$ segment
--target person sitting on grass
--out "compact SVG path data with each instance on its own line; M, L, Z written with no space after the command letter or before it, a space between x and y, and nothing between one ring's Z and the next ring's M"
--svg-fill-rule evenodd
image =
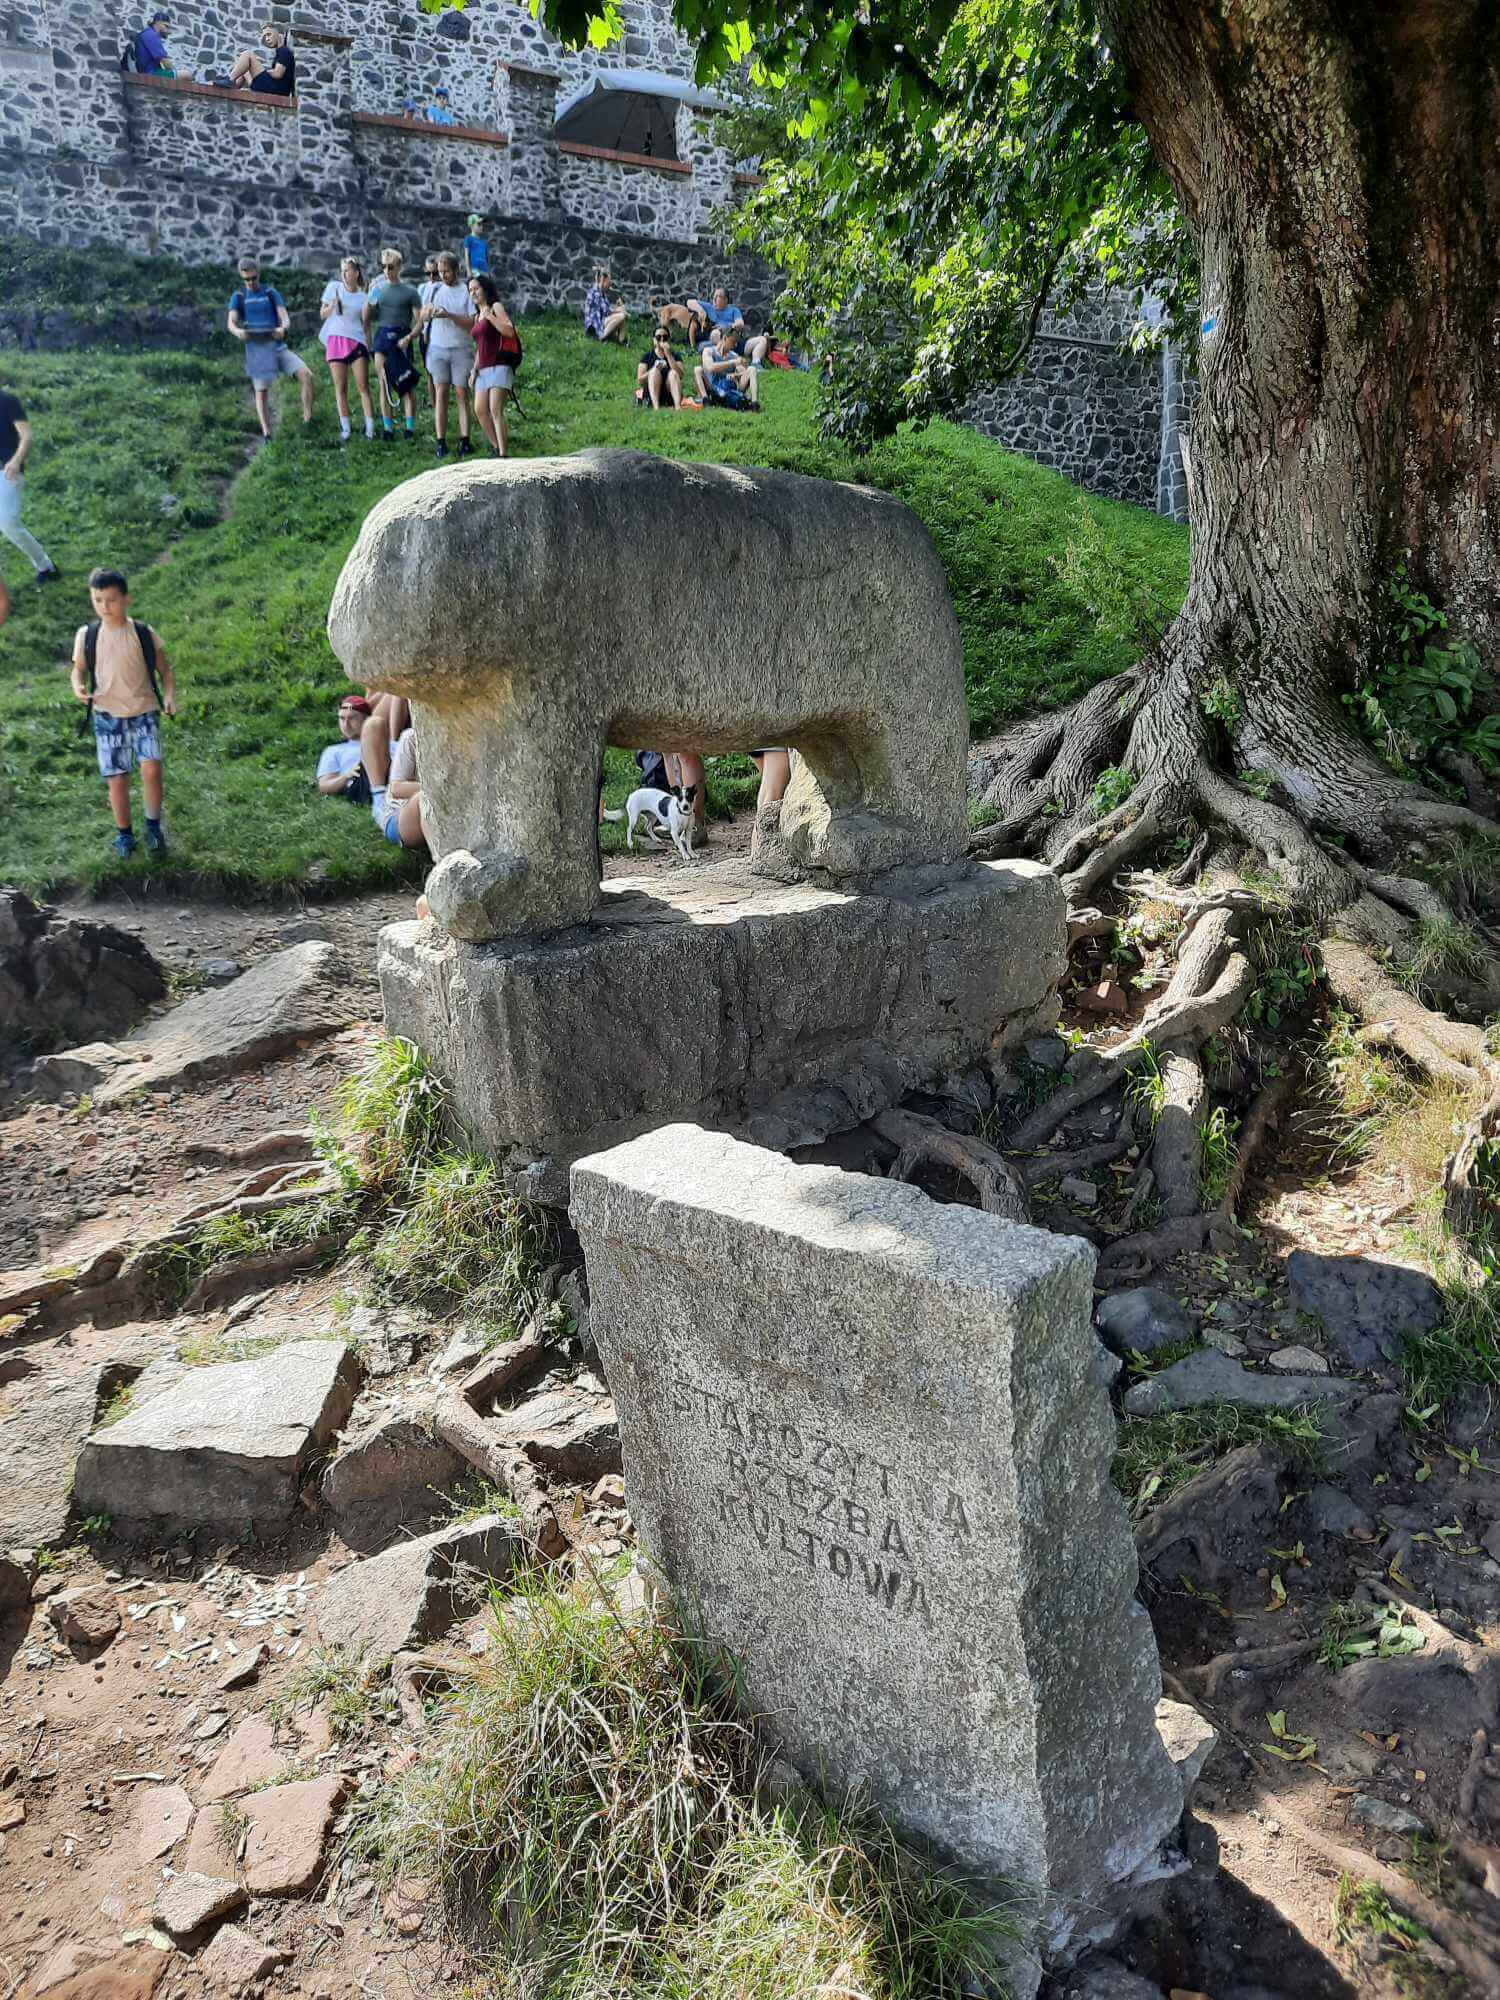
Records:
M289 97L295 94L295 56L288 40L288 30L274 23L267 23L261 31L261 50L244 51L237 57L226 81L226 87Z
M388 787L390 767L399 738L411 724L409 702L403 697L367 689L368 713L360 734L361 762L371 789L371 804L378 823L383 824L383 801Z
M707 302L689 298L687 305L689 312L696 315L709 334L725 328L732 336L731 344L737 347L747 329L742 309L730 301L726 288L716 287Z
M280 373L298 379L304 425L311 424L315 386L310 368L286 345L291 322L284 301L276 288L262 285L258 260L248 256L241 259L238 267L241 285L230 297L227 324L229 333L244 344L246 373L251 382L263 438L271 436L270 389Z
M97 568L88 577L94 619L77 630L73 649L71 679L74 697L90 705L98 768L106 783L115 825L114 852L123 859L135 851L131 806L131 770L139 764L145 814L145 842L148 853L164 854L168 848L161 824L163 789L160 715L176 713L175 681L162 644L152 627L128 617L130 598L126 576L117 570Z
M319 756L315 781L318 792L325 796L342 796L356 803L369 803L372 795L367 776L362 786L350 783L362 772L361 733L370 716L372 704L367 697L351 694L340 701L337 714L341 740L325 748Z
M403 407L407 440L415 437L415 392L420 375L412 355L422 301L420 291L402 278L403 259L399 251L391 247L381 254L383 277L372 286L363 319L366 346L372 349L376 362L384 440L395 441L393 414L398 401Z
M683 399L683 377L682 364L672 347L667 329L659 326L654 333L651 350L641 357L637 370L636 403L643 408L648 400L651 408L659 409L666 405L681 410Z
M730 328L720 327L701 353L700 362L695 371L695 383L699 396L705 401L730 409L759 411L758 370L735 354Z
M377 795L371 809L376 823L388 843L412 849L424 845L426 840L422 816L422 804L417 775L417 751L415 729L407 726L396 744L391 759L388 788Z
M613 292L611 275L607 268L596 269L593 283L586 296L583 314L585 333L600 341L618 340L624 346L626 336L625 331L628 314Z
M475 344L472 383L475 395L475 409L482 432L498 457L508 457L507 401L514 387L515 371L521 352L516 327L500 300L495 279L485 271L470 277L467 290L475 316L471 328Z

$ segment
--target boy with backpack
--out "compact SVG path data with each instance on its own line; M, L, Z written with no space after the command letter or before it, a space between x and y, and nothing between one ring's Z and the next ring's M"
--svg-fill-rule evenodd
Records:
M150 626L127 616L130 599L127 578L117 570L97 568L88 577L94 619L78 629L73 648L72 685L76 698L90 705L99 772L105 780L116 828L113 849L122 859L134 852L136 844L131 817L131 770L139 764L145 813L145 843L148 853L165 854L167 845L161 824L163 782L159 716L175 713L175 681L159 637Z

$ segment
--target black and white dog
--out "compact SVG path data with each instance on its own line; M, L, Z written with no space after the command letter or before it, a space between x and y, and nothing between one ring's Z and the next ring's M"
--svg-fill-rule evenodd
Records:
M652 847L660 847L659 831L665 828L682 859L692 860L693 804L697 789L696 783L686 788L641 787L631 793L623 810L605 810L603 816L610 821L627 820L627 847L633 851L633 835L637 824L644 821L647 838Z

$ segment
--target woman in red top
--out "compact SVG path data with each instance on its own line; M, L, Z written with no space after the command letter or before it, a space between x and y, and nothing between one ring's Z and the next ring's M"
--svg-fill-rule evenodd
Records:
M476 273L468 282L469 295L476 314L470 330L475 343L475 358L472 378L476 413L483 432L497 456L508 457L508 432L504 406L513 387L521 347L513 321L499 299L497 284L489 273Z

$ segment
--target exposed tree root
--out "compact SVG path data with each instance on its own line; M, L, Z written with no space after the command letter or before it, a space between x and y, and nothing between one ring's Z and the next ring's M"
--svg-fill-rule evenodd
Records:
M486 1479L511 1496L519 1506L522 1523L541 1555L549 1559L562 1553L567 1544L542 1478L523 1450L500 1446L482 1419L460 1393L451 1392L439 1398L433 1413L434 1434L453 1448Z
M1467 1126L1456 1150L1446 1163L1443 1182L1444 1215L1450 1229L1462 1242L1471 1242L1488 1232L1500 1233L1500 1082Z
M1163 1211L1161 1225L1109 1247L1100 1274L1225 1242L1251 1162L1274 1124L1286 1086L1252 1107L1225 1200L1206 1212L1201 1197L1201 1136L1210 1098L1200 1053L1206 1039L1232 1023L1257 982L1246 943L1257 920L1298 920L1315 927L1331 991L1362 1022L1361 1039L1396 1050L1438 1083L1494 1093L1467 1134L1445 1182L1454 1227L1500 1226L1500 1061L1487 1053L1483 1028L1439 1012L1404 990L1387 968L1436 935L1454 935L1458 945L1423 987L1480 1017L1500 1004L1500 931L1486 928L1484 871L1458 870L1451 886L1439 871L1454 837L1500 843L1491 787L1458 770L1471 802L1460 806L1393 772L1343 727L1336 703L1290 684L1238 679L1232 748L1206 712L1205 690L1222 682L1230 638L1184 618L1134 671L1093 689L1069 711L1024 722L978 752L979 803L997 817L969 839L973 854L1036 853L1054 866L1069 896L1069 943L1081 945L1108 935L1106 888L1176 905L1187 913L1175 976L1135 1028L1113 1048L1076 1057L1060 1089L1020 1124L1006 1150L1032 1153L1075 1114L1140 1068L1148 1042L1165 1077L1165 1100L1150 1158L1137 1176L1137 1203L1149 1174ZM1244 882L1201 882L1212 841L1247 853ZM1123 871L1184 832L1192 840L1186 858L1131 877ZM1028 1184L1058 1171L1055 1161L1023 1162ZM1226 775L1225 756L1256 775L1252 785ZM1118 801L1121 773L1134 787Z
M905 1109L891 1108L870 1119L871 1130L898 1147L898 1156L890 1170L890 1178L908 1181L921 1165L942 1167L961 1175L974 1189L983 1211L1017 1221L1030 1220L1025 1190L1013 1169L995 1149L978 1139L955 1133L934 1119Z

